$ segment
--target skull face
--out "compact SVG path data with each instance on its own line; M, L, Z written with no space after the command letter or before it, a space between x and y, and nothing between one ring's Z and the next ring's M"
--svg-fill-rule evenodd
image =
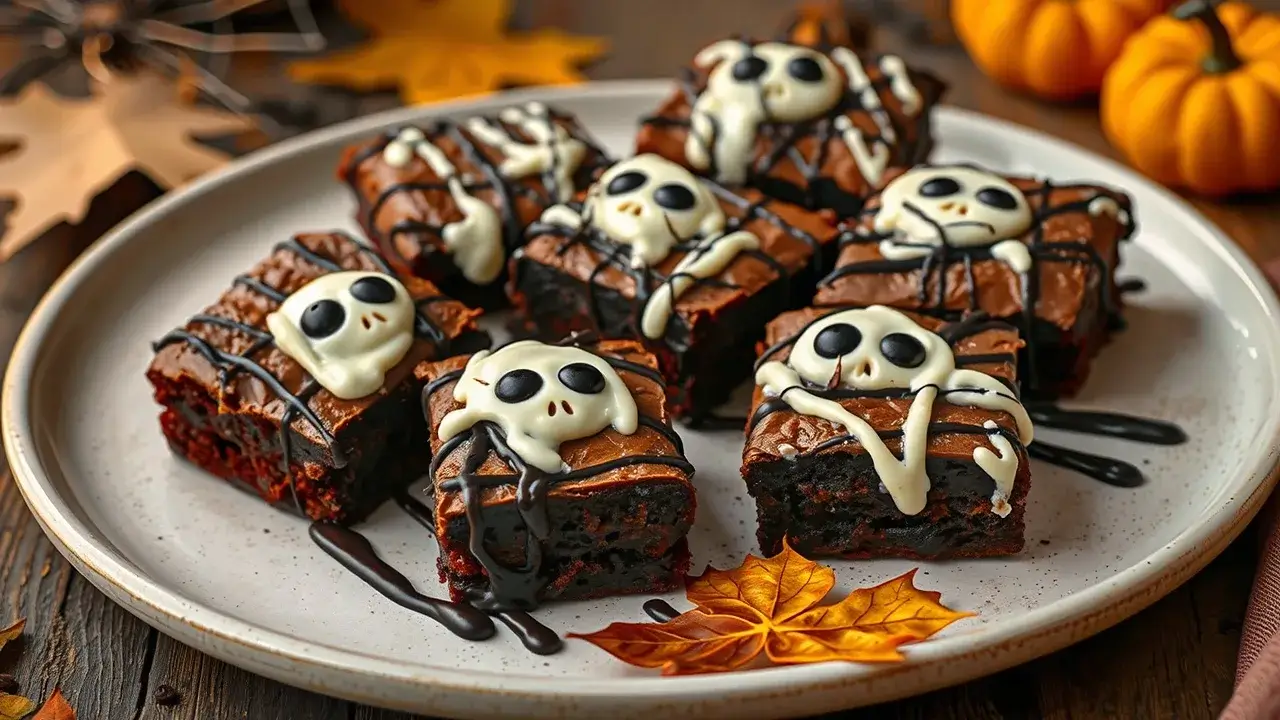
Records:
M633 434L638 426L638 410L630 391L614 369L602 358L579 348L547 345L534 341L518 341L493 352L483 351L472 356L454 390L454 398L465 406L446 415L439 426L439 438L444 441L485 420L501 426L509 446L523 461L548 473L561 472L563 464L558 447L565 441L589 437L611 426L622 434Z
M699 53L695 63L703 66L718 63L710 73L704 95L715 99L725 109L736 105L740 114L755 114L749 108L763 109L765 118L782 122L801 122L821 116L836 105L844 91L845 81L833 62L826 56L809 48L785 43L767 42L751 46L738 41L729 40L715 43Z
M866 390L898 388L918 389L924 385L941 383L955 368L951 349L943 338L924 329L899 312L879 306L843 311L823 317L809 326L795 342L788 363L802 379L818 385Z
M882 204L874 220L874 228L879 232L893 232L896 238L909 243L936 246L944 244L963 247L987 245L1019 237L1029 230L1033 222L1033 216L1024 193L1000 176L976 168L958 167L924 167L911 170L892 180L881 194Z
M354 399L374 393L382 386L386 372L402 360L412 344L416 309L412 299L402 284L391 276L375 272L343 271L322 276L304 286L287 298L277 311L267 316L266 323L279 349L294 359L336 397Z
M587 199L585 212L591 223L617 243L632 245L632 264L651 266L663 261L674 245L697 235L718 232L724 227L725 217L718 203L709 190L684 168L656 155L645 154L618 163L602 175Z

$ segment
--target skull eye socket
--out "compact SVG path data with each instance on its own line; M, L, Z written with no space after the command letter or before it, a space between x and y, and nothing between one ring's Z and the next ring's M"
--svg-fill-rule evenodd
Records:
M806 56L802 56L790 60L787 66L787 71L790 76L802 82L813 83L821 82L824 78L824 71L816 59Z
M648 178L644 173L637 171L626 171L612 178L606 187L606 193L609 195L618 195L633 191L642 186L647 182Z
M885 336L880 343L880 350L882 355L893 364L905 368L914 368L920 366L925 361L926 351L922 342L909 334L901 333L892 333Z
M737 61L732 67L732 75L736 80L745 82L757 79L767 71L768 67L768 62L759 56L754 55L750 55Z
M583 394L597 394L603 391L605 387L605 378L599 369L587 363L578 362L567 365L560 369L557 376L561 383L571 390Z
M656 188L653 193L654 201L661 207L672 210L687 210L693 208L696 203L696 198L692 190L682 184L668 183Z
M949 177L944 176L931 179L922 184L919 189L919 193L921 196L934 198L939 197L945 197L961 192L961 186L957 181Z
M814 340L814 350L821 357L828 359L834 359L852 353L861 342L862 334L855 326L845 323L838 323L827 327L820 331Z
M513 404L523 402L536 395L543 385L542 377L537 373L528 369L517 369L505 373L499 380L495 388L495 396L503 402Z
M1010 193L1002 189L993 187L987 187L979 190L976 194L976 198L985 205L1004 210L1013 210L1017 208L1018 204L1016 198Z
M314 339L320 339L333 335L343 326L346 318L346 313L343 307L336 301L327 299L318 301L312 304L302 313L299 324L300 328L307 337Z
M358 280L351 285L350 290L351 295L360 301L373 304L386 304L392 302L396 296L396 292L393 286L385 278L370 276Z

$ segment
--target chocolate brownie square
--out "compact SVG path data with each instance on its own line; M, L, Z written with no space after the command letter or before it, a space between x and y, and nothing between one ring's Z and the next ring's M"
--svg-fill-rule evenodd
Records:
M345 151L337 173L351 188L359 204L357 219L385 258L402 271L433 281L447 294L475 307L492 308L502 306L505 262L510 251L523 243L525 227L550 205L571 200L609 159L575 118L535 102L503 109L495 116L435 121L421 127L403 126Z
M473 325L474 311L446 297L427 281L395 276L375 252L342 233L304 234L276 246L268 257L242 276L211 306L159 340L147 374L162 410L160 425L173 451L205 470L259 496L274 506L314 519L348 523L358 521L390 496L424 474L430 460L428 433L417 404L422 383L411 372L420 361L487 347L489 339Z
M693 522L696 502L691 468L664 408L664 383L655 358L634 341L549 345L526 339L489 352L420 365L415 374L424 383L423 402L434 444L430 489L442 576L454 598L488 609L527 609L544 600L667 591L680 586L689 566L685 537Z
M552 340L578 330L641 340L656 354L669 383L673 410L680 415L703 416L724 400L733 388L749 376L752 353L769 318L809 300L817 278L816 259L826 246L836 246L837 229L817 214L792 205L770 200L756 190L730 191L651 153L623 161L607 170L578 203L551 207L529 230L530 241L513 256L510 290L514 304L523 311L536 335Z
M779 199L813 208L830 208L843 217L855 215L887 169L923 162L931 148L931 111L945 90L943 84L931 75L908 67L897 55L862 56L845 47L811 47L785 42L730 39L716 42L699 52L675 91L652 116L643 119L636 143L637 153L657 153L729 186L750 184Z
M942 558L1005 555L1019 552L1024 543L1024 509L1031 478L1026 447L1032 436L1031 422L1016 392L1016 354L1021 344L1015 328L976 314L956 324L878 306L858 309L807 309L782 315L769 326L767 344L757 363L756 388L741 473L757 505L759 547L766 553L778 552L784 539L805 556Z
M1134 233L1132 202L1125 193L1095 184L1056 184L1046 179L1006 176L969 165L928 165L889 174L884 189L871 198L860 218L848 224L835 270L819 284L815 305L887 305L951 320L976 309L1018 326L1026 343L1019 370L1027 397L1048 398L1073 394L1085 380L1092 360L1117 321L1121 303L1114 280L1122 241Z

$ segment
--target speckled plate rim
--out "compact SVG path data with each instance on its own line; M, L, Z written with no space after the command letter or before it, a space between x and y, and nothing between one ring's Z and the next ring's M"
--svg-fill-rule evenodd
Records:
M489 110L508 103L535 99L552 103L576 98L658 96L670 86L666 81L616 81L565 88L539 88L385 112L296 137L250 155L142 209L98 241L67 269L38 305L18 339L4 382L0 417L6 454L19 488L37 520L61 553L100 590L150 625L195 648L256 673L311 690L392 708L468 716L585 716L642 717L661 712L726 718L811 714L899 698L993 673L1081 640L1143 609L1198 572L1243 530L1275 485L1280 457L1280 413L1267 417L1259 436L1270 441L1256 448L1226 500L1145 560L1092 587L1035 610L1003 626L941 637L913 649L906 663L875 668L837 663L753 671L746 682L740 674L672 678L644 677L603 680L464 672L435 666L398 663L350 650L301 640L235 618L184 597L156 583L103 541L59 493L40 461L40 430L32 425L31 385L48 331L75 291L114 253L127 252L134 234L214 189L315 145L359 136L436 113ZM1125 186L1159 195L1241 282L1269 322L1263 337L1251 336L1251 341L1271 345L1280 358L1280 303L1258 268L1218 228L1176 196L1120 165L1033 130L960 109L942 108L955 122L988 124L1000 133L1083 155L1105 166ZM1276 393L1280 396L1280 362L1271 367Z

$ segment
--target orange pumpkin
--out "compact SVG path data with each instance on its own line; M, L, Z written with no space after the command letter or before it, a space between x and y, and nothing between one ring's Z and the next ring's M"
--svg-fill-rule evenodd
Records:
M1280 187L1280 51L1280 17L1261 13L1240 2L1227 2L1218 7L1207 0L1193 0L1175 8L1174 17L1157 18L1133 38L1106 77L1101 100L1102 124L1109 139L1141 171L1164 184L1216 196L1245 191L1261 191Z
M1066 100L1097 93L1108 66L1120 55L1126 40L1148 20L1164 11L1170 4L1169 0L952 0L951 17L957 35L977 65L988 75L1004 85L1054 100Z

